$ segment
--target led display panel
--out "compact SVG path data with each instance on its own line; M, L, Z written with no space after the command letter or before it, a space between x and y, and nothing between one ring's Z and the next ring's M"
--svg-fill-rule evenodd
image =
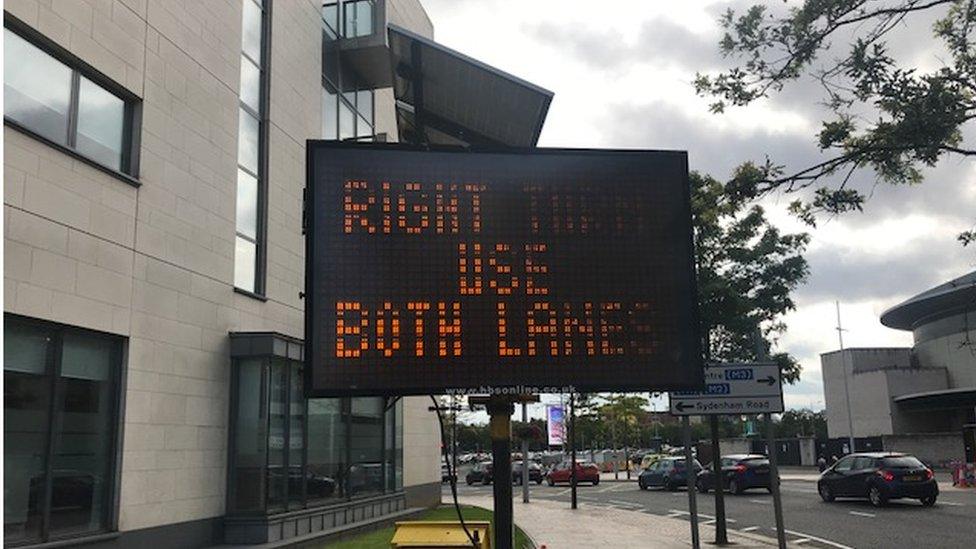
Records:
M696 388L702 384L686 152L666 151L535 149L472 152L453 149L420 149L399 145L308 141L306 203L306 389L309 396L426 394L464 391L468 393L638 391Z

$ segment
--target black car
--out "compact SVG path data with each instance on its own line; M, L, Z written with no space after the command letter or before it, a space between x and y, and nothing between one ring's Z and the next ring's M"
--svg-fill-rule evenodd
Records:
M468 485L473 485L475 482L487 485L492 483L492 462L480 462L475 464L473 468L466 474L465 480Z
M824 502L830 502L839 497L867 498L876 507L883 507L889 500L903 498L919 499L924 506L932 506L936 501L939 491L933 472L914 456L898 453L859 453L846 456L822 473L818 482L818 491Z
M651 487L661 487L669 491L676 491L679 487L687 485L687 469L684 457L666 457L658 460L642 471L638 478L638 485L641 490L645 490ZM694 471L697 475L702 469L698 461L694 460Z
M541 484L543 480L543 476L541 466L534 462L530 461L528 470L529 476L529 481L537 484ZM512 463L512 477L513 483L521 485L523 481L522 470L522 461L517 461Z
M771 492L770 481L770 469L767 457L763 455L752 454L721 456L721 475L723 488L736 495L743 493L746 489L763 488ZM710 465L699 473L696 485L699 492L706 493L710 490L715 488L715 477Z

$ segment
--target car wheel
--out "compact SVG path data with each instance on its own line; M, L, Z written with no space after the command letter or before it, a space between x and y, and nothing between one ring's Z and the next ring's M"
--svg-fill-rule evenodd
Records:
M647 490L647 487L642 479L639 478L638 481L639 489L642 490Z
M925 497L920 499L920 500L923 506L929 507L934 505L936 502L937 496L929 496Z
M600 482L599 478L598 478L594 480L592 484L594 485L592 486L597 486Z
M886 505L887 499L882 492L877 486L872 486L869 491L869 499L871 503L875 507L882 507Z
M818 485L818 491L820 496L824 502L830 502L834 501L835 497L827 484L822 483Z
M702 481L698 481L696 484L697 489L699 493L706 494L709 492L708 488Z
M676 488L670 478L666 478L664 482L663 489L669 492L677 491L676 490Z
M730 494L738 495L742 494L742 489L736 480L734 478L729 480L728 487Z
M535 481L537 485L541 485L542 481L542 479L540 478Z
M551 487L555 485L555 483L554 481L550 476L547 480L547 484Z
M474 481L470 478L466 478L466 483L468 486L472 486L474 483Z

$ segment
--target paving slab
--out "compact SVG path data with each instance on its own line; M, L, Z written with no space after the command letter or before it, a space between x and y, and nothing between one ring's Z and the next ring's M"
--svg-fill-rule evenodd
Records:
M567 503L537 499L526 505L518 498L513 500L514 521L533 541L539 549L587 548L591 547L685 549L691 546L690 527L688 521L638 511L581 503L577 510L570 509ZM776 547L776 540L761 536L730 531L728 536L736 549ZM492 498L489 496L461 496L458 503L492 509ZM702 547L711 547L706 541L714 538L714 529L703 524L700 528Z

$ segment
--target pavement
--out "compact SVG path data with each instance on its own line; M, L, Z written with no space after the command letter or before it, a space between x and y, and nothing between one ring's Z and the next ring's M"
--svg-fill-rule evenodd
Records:
M691 546L691 534L689 522L682 520L586 503L580 503L575 511L562 502L538 499L528 504L522 503L520 497L515 497L513 505L514 521L533 541L538 549L556 549L600 546L624 548L686 549ZM729 540L738 548L761 548L776 547L776 540L762 536L730 531ZM492 509L492 496L459 496L459 503ZM704 525L700 527L701 540L707 540L715 538L712 526Z

